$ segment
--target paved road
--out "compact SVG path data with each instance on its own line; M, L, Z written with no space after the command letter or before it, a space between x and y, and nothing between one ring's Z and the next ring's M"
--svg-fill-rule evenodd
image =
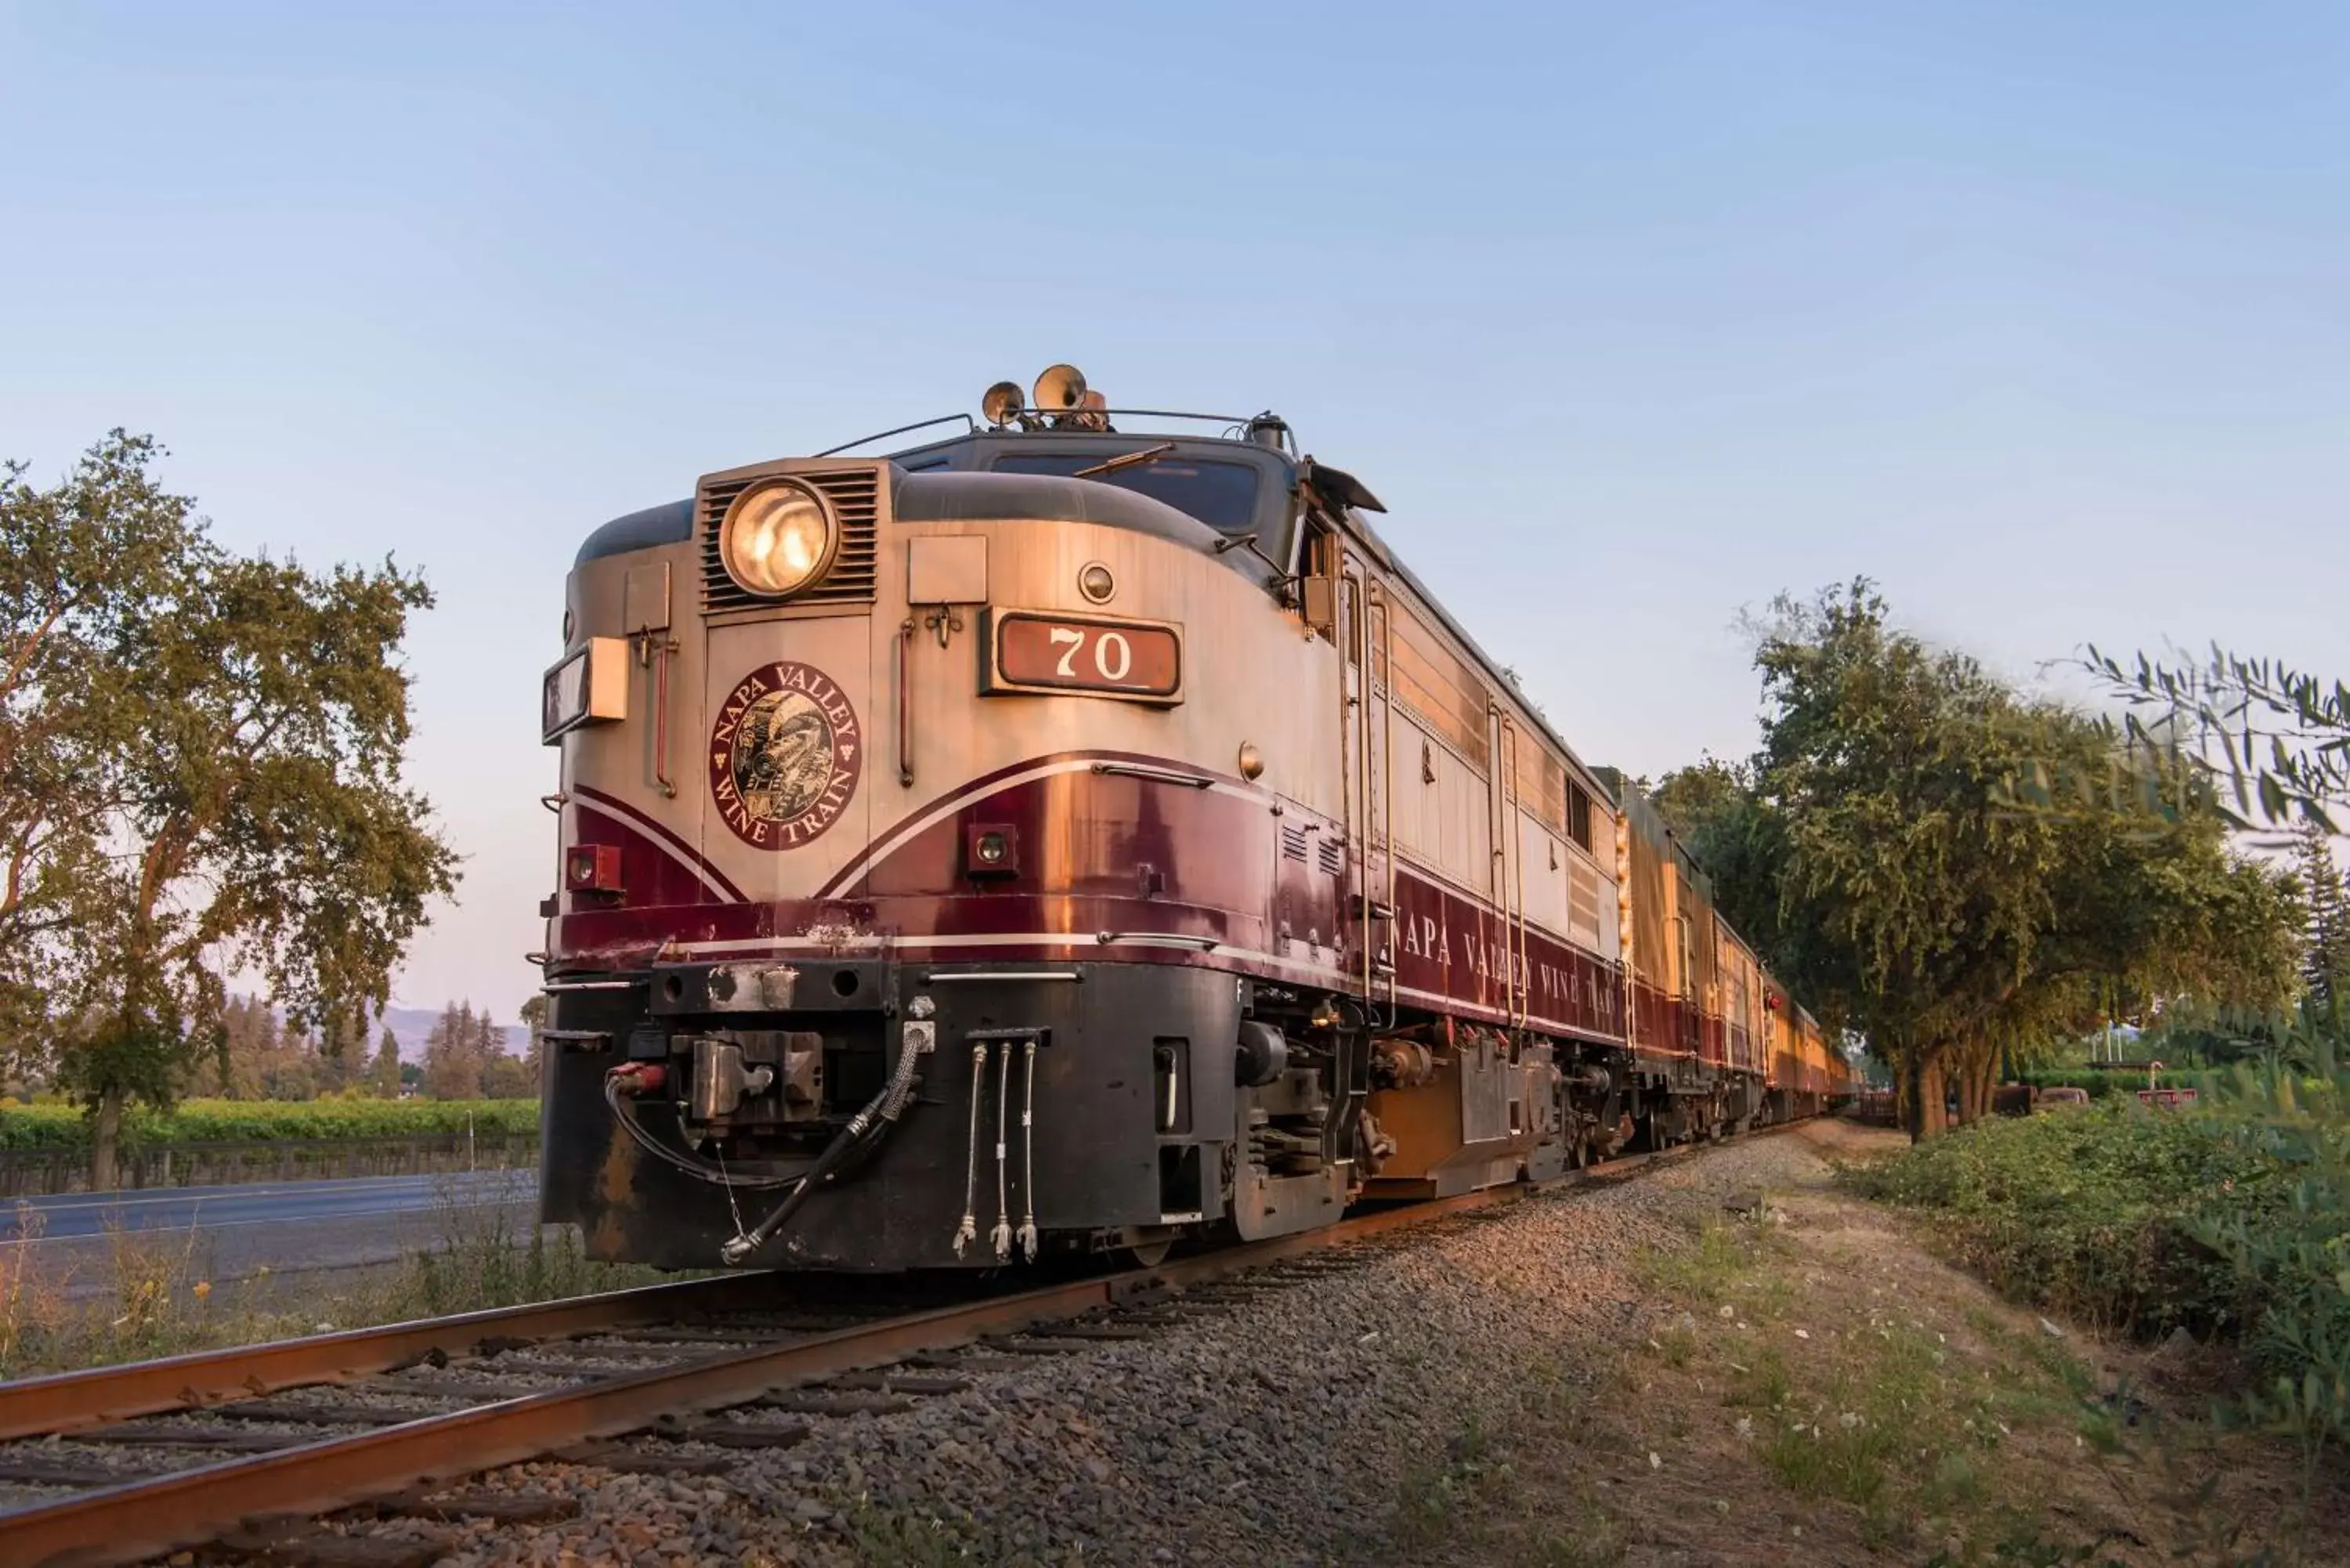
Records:
M66 1195L24 1200L32 1211L30 1221L16 1205L0 1203L0 1267L18 1262L70 1296L104 1295L117 1290L124 1249L167 1251L176 1259L173 1275L223 1283L366 1267L444 1244L452 1234L501 1229L511 1236L527 1236L537 1210L534 1170L447 1175L311 1180Z
M348 1220L528 1202L535 1193L536 1173L526 1169L453 1174L342 1179L57 1195L20 1200L22 1205L0 1213L0 1243L23 1241L29 1232L36 1242L100 1235L118 1231L183 1230L196 1226L207 1231L321 1220Z

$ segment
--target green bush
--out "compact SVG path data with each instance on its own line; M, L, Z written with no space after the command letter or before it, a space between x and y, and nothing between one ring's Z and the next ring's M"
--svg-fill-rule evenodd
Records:
M125 1116L124 1141L129 1146L157 1143L245 1142L400 1137L464 1132L469 1123L481 1135L536 1132L540 1122L537 1100L465 1101L330 1099L307 1102L243 1101L191 1098L164 1114L136 1106ZM85 1148L89 1143L89 1122L81 1108L73 1105L39 1104L0 1107L0 1149Z
M2255 1416L2304 1441L2313 1460L2323 1445L2350 1438L2350 1071L2307 1078L2272 1069L2242 1068L2235 1086L2201 1118L2227 1146L2279 1169L2269 1201L2249 1210L2215 1205L2199 1218L2196 1235L2227 1259L2253 1290L2258 1305L2244 1340L2263 1381L2247 1400ZM2328 1048L2322 1056L2329 1068L2336 1054Z
M2147 1073L2076 1067L2027 1072L2021 1075L2022 1081L2036 1088L2064 1086L2086 1089L2093 1100L2116 1097L2135 1100L2137 1091L2149 1087ZM2228 1080L2228 1074L2216 1070L2165 1071L2156 1075L2155 1086L2165 1088L2196 1088L2203 1096L2211 1094Z
M1900 1205L1937 1210L1935 1235L1960 1262L2017 1299L2105 1327L2153 1335L2183 1325L2200 1334L2241 1324L2251 1307L2239 1271L2197 1233L2197 1225L2212 1213L2256 1212L2282 1202L2280 1167L2262 1152L2215 1135L2213 1123L2199 1114L2148 1110L2133 1099L2112 1098L2078 1112L1992 1120L1919 1145L1889 1161L1851 1171L1848 1179L1867 1195Z
M2004 1293L2096 1324L2153 1337L2178 1326L2241 1342L2257 1377L2244 1406L2265 1424L2300 1438L2311 1453L2350 1438L2350 1073L2305 1077L2271 1065L2203 1075L2205 1096L2195 1109L2153 1110L2118 1096L2078 1112L1988 1121L1846 1174L1868 1197L1933 1212L1936 1241Z

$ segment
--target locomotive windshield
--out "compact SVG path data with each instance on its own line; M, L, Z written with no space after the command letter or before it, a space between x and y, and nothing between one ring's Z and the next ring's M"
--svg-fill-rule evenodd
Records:
M1115 485L1149 496L1227 534L1244 533L1256 526L1257 469L1243 463L1171 455L1122 469L1087 475L1093 482ZM1069 476L1102 464L1100 453L1007 453L998 456L991 465L993 472Z

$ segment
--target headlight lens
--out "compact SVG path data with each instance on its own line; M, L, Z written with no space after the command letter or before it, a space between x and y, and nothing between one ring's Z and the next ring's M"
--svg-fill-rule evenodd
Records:
M772 481L745 491L730 504L721 528L721 555L727 571L738 584L752 593L771 597L790 595L816 580L829 564L836 540L830 514L814 492L792 481Z

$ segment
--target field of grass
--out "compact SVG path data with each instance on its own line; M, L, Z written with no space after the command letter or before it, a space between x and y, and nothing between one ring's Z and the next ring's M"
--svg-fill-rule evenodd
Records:
M306 1102L187 1099L164 1114L136 1106L125 1117L124 1138L126 1145L364 1138L465 1132L470 1125L478 1135L536 1132L540 1122L536 1099L449 1101L417 1099L326 1099ZM89 1141L89 1121L78 1105L46 1103L0 1106L0 1149L86 1148Z

